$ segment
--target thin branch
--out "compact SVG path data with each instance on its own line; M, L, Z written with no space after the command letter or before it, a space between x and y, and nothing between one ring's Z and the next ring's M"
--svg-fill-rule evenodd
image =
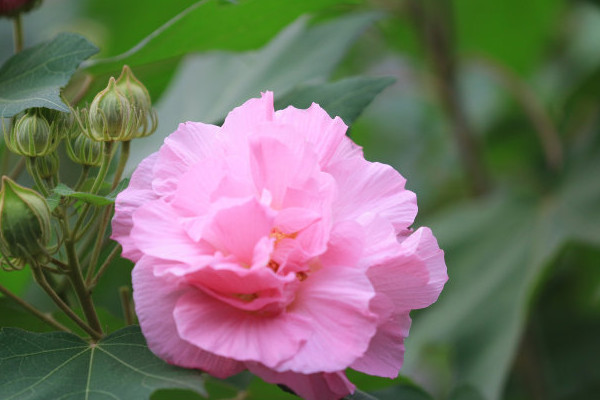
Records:
M86 273L86 284L89 285L92 279L93 273L95 271L98 260L102 247L104 240L105 233L110 219L111 209L112 208L108 207L103 211L102 217L98 231L96 233L96 241L94 246L92 252L90 259L88 263L88 269Z
M13 28L14 48L16 54L23 50L24 44L24 38L22 21L22 17L21 13L19 13L13 17Z
M94 288L97 284L100 278L108 268L116 256L120 254L120 246L117 244L106 258L102 265L98 269L98 271L94 277L89 283L90 289Z
M23 308L47 324L59 330L67 332L71 332L69 329L54 319L52 316L41 311L12 292L0 284L0 292L7 297L14 301Z
M422 41L429 57L436 76L435 87L443 109L451 124L453 133L464 169L467 173L473 194L481 195L487 192L489 188L488 178L479 147L472 128L461 103L456 74L456 61L453 37L453 13L451 0L446 0L442 2L424 2L433 4L423 4L422 0L411 0L406 2L408 10L417 29L421 35Z
M487 68L504 86L514 97L520 104L523 110L535 129L539 140L544 151L546 162L549 168L555 171L562 169L564 155L562 145L558 131L555 125L536 95L526 83L506 67L488 58L478 57L477 61Z
M129 157L130 151L130 141L121 142L121 149L120 156L118 164L117 169L114 176L112 185L111 190L115 189L120 181Z
M82 329L89 334L96 340L99 340L102 336L102 334L93 329L71 310L69 306L64 302L52 288L48 283L40 268L32 267L35 279L38 284L48 295L59 308Z
M127 325L132 325L134 322L134 314L132 309L130 289L126 286L119 287L120 296L123 314Z

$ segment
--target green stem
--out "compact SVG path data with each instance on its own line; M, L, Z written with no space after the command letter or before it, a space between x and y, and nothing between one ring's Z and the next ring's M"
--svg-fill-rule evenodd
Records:
M123 314L127 325L132 325L134 322L134 315L132 311L130 296L130 290L128 286L124 286L119 288L120 295Z
M44 197L49 197L49 192L46 186L40 176L35 166L34 161L34 157L27 157L26 160L27 169L37 186L39 191L43 194Z
M130 153L130 141L123 141L121 147L121 151L119 161L115 175L113 181L112 188L110 189L115 189L121 179L123 173Z
M34 277L39 286L43 289L59 308L80 327L96 340L99 340L102 336L102 334L93 329L74 313L70 308L56 293L48 283L42 272L40 268L34 267L32 270L34 274Z
M74 242L70 238L65 240L65 246L70 267L68 274L71 282L87 320L91 328L102 336L102 328L93 303L90 292L85 284L77 256Z
M81 187L87 178L88 174L89 174L90 166L86 165L82 166L82 170L78 180L74 188L75 191L80 191Z
M89 283L89 287L92 288L96 286L100 278L108 268L110 265L113 259L119 254L120 246L116 245L111 252L106 258L102 265L98 268L98 271L94 277Z
M92 279L93 273L95 271L97 262L101 251L104 240L105 233L108 223L110 219L110 214L111 208L106 208L103 213L101 222L98 230L96 233L96 240L91 256L90 260L88 264L88 269L86 275L86 283L89 285Z
M100 169L90 190L89 193L96 194L100 188L101 185L106 177L111 160L112 154L113 142L108 141L104 142L103 155L102 165L101 163ZM73 232L74 232L73 237L77 239L77 233L82 224L86 217L91 206L90 203L86 203L75 225Z
M44 313L33 306L29 303L25 301L15 294L0 284L0 292L7 297L14 301L23 308L44 322L53 327L59 330L67 332L71 332L68 328L56 321L51 315Z
M112 156L113 142L108 141L104 142L103 157L102 164L90 191L91 194L96 194L100 188L101 185L106 177Z
M23 48L24 38L22 22L22 16L19 12L13 19L13 29L14 45L15 53L19 53Z
M65 238L64 245L66 252L69 268L66 272L73 287L88 323L92 330L100 336L93 339L97 339L102 336L102 328L91 297L91 292L87 287L84 281L78 256L76 251L74 239L77 233L70 231L68 217L64 208L61 216L62 228Z

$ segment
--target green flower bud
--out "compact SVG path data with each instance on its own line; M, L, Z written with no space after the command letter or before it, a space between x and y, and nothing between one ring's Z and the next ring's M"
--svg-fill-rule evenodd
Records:
M46 258L46 246L49 241L51 232L50 219L50 211L44 198L34 190L22 187L4 175L2 181L2 187L0 191L0 249L4 256L14 258L18 264L34 261L40 261Z
M153 133L157 127L157 118L156 113L152 108L150 94L146 88L134 75L129 66L124 65L120 76L116 81L118 89L126 96L133 108L136 114L138 122L138 126L135 133L136 138L146 137Z
M79 134L66 141L67 145L67 153L69 157L73 162L86 166L100 166L102 162L102 143L93 140L83 134Z
M111 76L107 88L97 94L94 99L90 107L88 116L89 128L85 132L90 138L96 141L127 141L133 138L138 125L136 115L132 106L127 98L117 87L115 79Z
M36 158L34 162L35 167L38 171L39 175L42 179L49 179L57 174L59 166L59 158L57 152L54 152L47 155Z
M12 128L4 131L5 141L9 150L20 155L30 157L37 157L45 155L55 151L60 141L60 136L51 126L41 109L30 109L15 119Z

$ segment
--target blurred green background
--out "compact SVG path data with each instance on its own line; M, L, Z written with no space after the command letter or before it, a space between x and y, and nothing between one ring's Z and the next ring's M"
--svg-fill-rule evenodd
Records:
M592 0L353 0L272 0L206 1L189 11L137 52L111 59L135 46L153 31L192 4L193 0L45 0L41 7L24 17L26 46L46 40L63 31L79 32L102 49L76 78L75 90L89 83L88 99L127 63L150 90L159 115L158 133L134 144L130 170L184 120L219 123L229 110L265 90L273 90L277 100L317 85L359 75L395 77L395 83L382 92L352 125L349 135L364 148L367 159L391 164L408 179L407 187L417 193L420 210L416 225L430 225L444 250L450 279L437 304L415 313L401 378L395 381L350 374L357 386L381 399L593 399L600 393L600 62L600 2ZM117 288L129 282L130 263L120 260L112 267L94 294L113 330L122 325ZM216 398L281 399L293 397L244 374L226 382L212 381L208 389ZM42 308L47 307L26 273L0 273L1 282ZM0 298L0 325L42 330L5 299ZM12 25L8 19L0 19L0 63L12 55ZM163 390L152 399L198 399L196 394Z

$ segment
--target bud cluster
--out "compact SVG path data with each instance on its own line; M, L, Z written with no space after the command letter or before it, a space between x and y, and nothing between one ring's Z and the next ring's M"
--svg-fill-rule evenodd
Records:
M45 199L58 182L59 158L57 149L61 141L65 138L66 152L72 161L83 166L81 185L91 167L100 167L91 190L96 190L105 178L112 155L112 142L124 142L128 146L132 139L147 136L154 132L157 126L156 112L152 108L150 96L143 84L134 75L126 65L118 79L110 78L108 86L97 94L88 108L71 109L69 114L43 108L32 108L14 116L9 127L2 126L7 149L25 158L27 168L41 193L21 186L6 176L2 177L2 186L0 190L0 265L18 269L27 263L33 266L47 261L52 252L48 248L50 237L50 221L52 214ZM126 156L119 163L126 163Z
M156 112L152 109L150 96L146 88L133 74L128 66L124 66L121 74L118 79L110 78L108 86L96 95L91 104L88 111L81 114L79 118L84 134L91 139L98 142L117 141L123 142L150 135L156 130L157 124ZM83 126L87 121L87 127Z

